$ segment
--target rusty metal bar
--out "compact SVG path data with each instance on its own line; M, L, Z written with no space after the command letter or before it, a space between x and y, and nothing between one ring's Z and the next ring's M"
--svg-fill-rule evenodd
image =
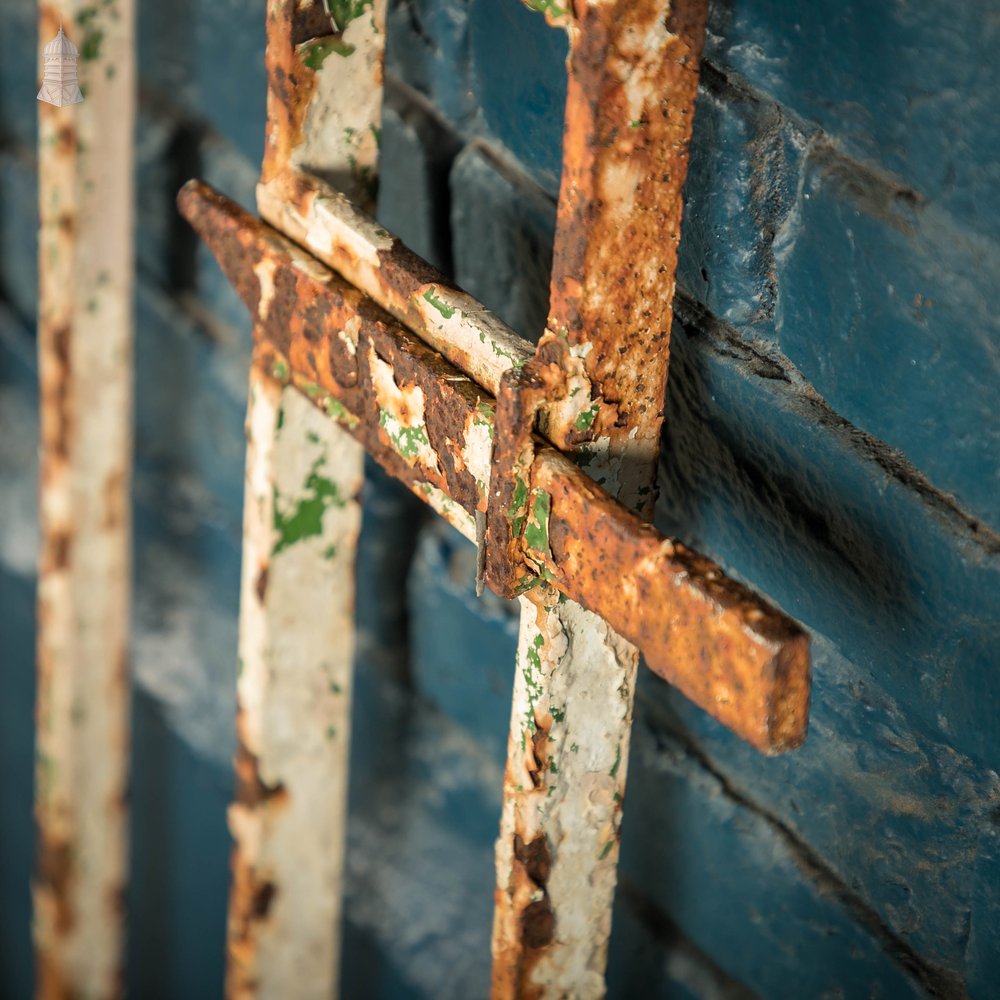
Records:
M189 182L179 195L180 208L212 250L256 321L256 364L277 379L290 383L350 432L381 465L471 538L476 510L485 510L495 399L358 291L292 242L201 182ZM797 624L724 574L719 566L662 535L611 497L573 462L539 440L531 472L533 486L549 498L538 506L538 526L548 544L525 547L525 554L553 587L601 617L642 651L650 667L753 745L768 753L796 747L805 734L808 700L808 640Z
M248 441L241 604L238 709L237 801L230 809L230 825L236 843L230 917L227 992L230 997L305 997L334 995L338 979L339 933L354 644L354 557L362 513L357 498L362 482L361 447L295 392L252 367L247 431Z
M298 391L271 377L269 367L252 366L250 380L238 695L237 799L229 816L235 842L228 932L227 995L232 998L333 996L338 992L341 916L354 650L354 571L361 512L358 496L363 479L363 449L344 429L314 409ZM377 163L384 23L383 1L334 8L344 22L331 21L320 3L282 2L270 3L267 17L268 123L262 178L283 170L320 171L360 203L371 201ZM265 261L258 275L264 299L254 317L259 338L276 276Z
M46 44L62 26L81 53L80 80L85 100L63 107L39 103L39 358L41 403L40 514L42 537L38 580L36 817L39 843L33 894L38 997L112 997L121 994L124 886L126 874L126 792L129 700L128 653L132 415L132 185L134 112L133 3L117 0L113 8L69 0L58 9L44 2L39 8L40 40Z
M611 494L647 519L652 516L685 175L706 10L705 0L614 2L590 0L563 11L547 5L548 18L569 30L570 46L562 173L547 330L529 367L544 375L548 404L540 415L543 432L564 452L576 455ZM614 893L638 651L578 605L543 594L523 607L497 862L492 996L497 1000L536 996L602 997ZM576 524L584 505L547 475L526 477L527 498L548 498L550 551L588 558L586 547L550 527L556 510ZM697 673L697 653L680 638L671 651L677 665ZM637 596L637 618L625 633L632 639L655 605ZM732 695L716 689L714 698L729 701Z

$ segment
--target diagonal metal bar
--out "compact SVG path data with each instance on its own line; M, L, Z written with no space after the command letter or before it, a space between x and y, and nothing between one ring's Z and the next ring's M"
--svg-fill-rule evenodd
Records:
M179 198L181 210L207 243L255 319L256 363L277 379L293 385L361 442L382 466L472 538L474 513L485 508L495 398L461 373L378 306L292 242L201 182L188 182ZM557 590L593 611L642 650L650 667L749 742L768 753L798 746L805 734L808 700L808 640L793 621L729 577L716 564L661 534L618 503L573 462L539 440L532 470L532 481L551 498L544 526L549 548L529 552L538 569Z
M130 572L132 433L132 183L134 107L133 2L121 0L112 6L68 0L59 9L40 3L39 36L46 43L61 25L84 55L79 69L85 100L63 107L39 104L39 364L41 404L40 487L41 546L38 583L36 799L38 858L33 890L37 996L110 998L121 994L127 840L126 796L129 704L128 639Z

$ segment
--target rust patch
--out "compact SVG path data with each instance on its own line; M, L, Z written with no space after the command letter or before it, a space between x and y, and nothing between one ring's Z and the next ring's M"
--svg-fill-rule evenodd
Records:
M258 601L262 604L265 602L269 572L269 568L265 565L260 568L257 575L254 588Z
M251 917L255 920L262 920L266 918L277 893L277 886L272 881L266 881L257 885L253 895L250 911Z
M235 760L236 794L237 801L251 809L264 804L281 806L288 794L283 784L268 785L260 777L257 757L240 740L238 744Z
M72 929L75 923L75 917L70 903L71 893L70 888L74 875L74 867L72 845L69 841L50 838L43 831L39 834L37 854L37 875L39 887L46 895L48 904L53 907L55 918L54 928L59 935L67 935Z
M809 688L808 639L795 623L725 575L716 564L665 538L618 502L566 458L536 441L532 459L514 456L527 470L526 495L548 497L546 549L532 548L524 536L526 522L517 526L518 545L506 538L506 549L521 567L518 583L531 579L524 560L562 592L598 614L645 654L649 666L745 739L767 753L798 746L805 734ZM260 298L259 285L252 287L254 265L267 256L273 263L277 291L266 321L255 323L255 363L285 382L293 383L318 406L343 424L388 472L421 495L424 485L438 489L471 516L478 509L480 496L475 480L459 459L453 435L473 417L480 402L493 400L358 291L271 229L201 184L192 182L182 193L181 207L214 251L236 286L244 289L251 309ZM374 355L390 365L398 384L419 386L436 411L427 431L439 461L437 469L410 463L384 439L369 360ZM324 347L353 317L359 320L357 355L344 375L336 369L338 354ZM544 358L527 370L532 393L545 394L549 380L562 378L557 365ZM520 441L530 443L515 374L510 375L511 427L520 427ZM495 485L506 499L497 516L488 519L488 532L511 512L519 516L510 476ZM303 310L316 303L309 313L315 328L306 331Z
M290 161L292 152L302 142L305 118L316 87L316 74L302 63L296 54L294 37L297 29L300 34L310 30L311 21L304 17L296 17L296 0L279 0L268 5L268 41L265 61L268 79L267 111L268 131L262 166L262 177L265 181L282 169Z

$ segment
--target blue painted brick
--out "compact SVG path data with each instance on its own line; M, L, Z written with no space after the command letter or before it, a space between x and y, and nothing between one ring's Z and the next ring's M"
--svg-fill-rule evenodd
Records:
M968 991L973 1000L988 1000L996 994L998 973L1000 969L1000 901L996 889L1000 882L1000 813L994 811L991 822L984 831L978 846L975 876L971 890L971 910L969 920L969 937L966 972Z
M633 729L626 814L623 827L622 876L637 883L701 951L710 955L724 971L763 997L883 996L897 998L926 996L925 992L885 950L879 935L860 922L848 904L804 869L798 849L765 819L730 796L722 783L664 735L651 732L640 715Z
M26 325L33 326L37 316L37 250L38 198L37 165L28 150L21 150L19 156L0 152L0 294Z
M675 324L660 481L659 525L708 552L835 645L842 656L873 674L915 727L983 766L1000 765L1000 745L990 706L1000 699L1000 677L994 669L996 598L1000 581L997 537L976 528L880 448L840 420L774 362L752 354L735 333L702 317L700 330Z
M137 9L137 69L144 85L168 97L190 118L205 122L226 139L250 162L259 163L263 152L266 79L264 60L265 38L265 0L223 0L217 3L186 2L174 4L141 4Z
M719 95L703 85L698 96L692 136L689 170L684 190L684 213L677 274L679 286L746 335L766 335L771 328L776 304L775 241L795 205L805 136L773 105L730 90Z
M387 92L396 99L383 108L380 154L380 171L377 214L380 222L417 254L445 272L451 269L450 236L447 223L449 211L448 174L459 140L413 93L412 91Z
M477 601L474 588L475 548L443 522L434 522L423 529L410 580L411 634L414 681L421 694L476 736L499 765L505 760L517 645L518 603L503 601L488 591Z
M812 149L803 174L799 200L775 250L777 290L776 341L838 414L902 451L939 488L955 495L962 508L1000 528L1000 427L995 417L1000 370L996 350L1000 332L993 292L1000 269L1000 246L960 229L934 204L914 207L910 199L879 179L865 176L820 144Z
M922 194L939 203L966 226L996 240L1000 200L996 151L1000 148L1000 122L994 112L994 97L1000 85L1000 68L994 55L1000 45L1000 22L991 12L974 5L960 6L943 18L940 7L926 0L884 6L855 0L794 5L778 0L712 3L706 57L727 71L735 72L800 116L815 122L856 156L896 174Z
M34 149L37 142L37 122L38 106L36 98L41 78L41 48L49 39L40 40L38 34L38 5L30 0L5 0L0 31L0 133L4 141Z
M467 128L476 111L467 81L468 63L468 12L471 0L453 0L443 3L432 0L408 0L389 5L387 25L386 71L428 97L441 115L459 129Z
M843 660L825 639L813 637L814 678L809 735L803 749L768 760L732 736L671 689L651 679L643 685L644 709L651 723L679 733L723 776L727 786L768 813L815 853L846 888L873 910L885 927L930 962L959 976L965 968L969 905L977 883L977 851L981 838L990 830L1000 797L1000 780L994 772L980 768L948 746L915 730L900 707L882 690L875 676Z
M142 281L137 285L136 342L136 434L138 455L164 470L193 479L199 490L238 507L242 490L246 374L249 364L249 345L243 342L220 349L174 303L150 285Z
M457 158L451 176L454 274L456 281L521 335L535 342L544 329L548 310L549 281L555 220L555 204L521 171L478 142L469 145Z
M522 3L497 3L492 0L473 0L469 20L470 50L470 84L484 130L480 134L510 151L541 186L554 197L558 192L561 161L561 143L565 102L567 37L563 30L550 28L540 14L530 11Z

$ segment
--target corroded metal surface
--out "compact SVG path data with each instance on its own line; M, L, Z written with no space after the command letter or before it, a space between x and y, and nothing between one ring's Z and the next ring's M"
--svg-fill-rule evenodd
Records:
M334 996L338 990L343 857L345 848L350 696L353 674L355 565L364 451L339 424L320 415L300 394L269 376L270 364L251 370L240 634L238 797L229 817L235 842L228 933L227 994L232 997ZM374 194L382 94L384 0L333 4L334 24L317 0L278 0L269 4L267 18L268 121L262 180L290 171L319 174L362 204ZM268 322L271 297L280 297L283 280L265 259L256 274L260 295L254 317L259 325Z
M690 695L726 718L743 669L759 670L759 659L732 658L726 677L700 671L705 656L714 664L725 641L721 634L709 639L697 628L705 609L677 600L668 608L649 598L641 561L631 552L620 565L608 565L607 552L625 555L642 532L622 536L593 516L605 503L584 490L569 497L544 474L522 474L530 458L530 424L513 436L508 479L517 485L507 510L526 521L520 532L531 562L545 572L550 557L590 581L585 590L617 588L616 613L599 620L572 603L541 599L536 608L524 606L497 858L493 998L603 996L638 653L605 623L651 648L642 628L661 614L669 624L670 642L650 662ZM705 12L704 0L587 1L565 6L531 4L570 32L570 49L561 182L547 329L525 371L522 422L537 407L541 431L628 507L650 517L655 501L655 478L668 360L677 247ZM547 858L544 888L519 859L519 844ZM520 526L491 515L487 530L495 537ZM497 414L519 408L504 398L513 386L503 385ZM535 407L536 382L544 385L545 405ZM536 931L542 905L549 933ZM758 718L769 718L768 707L753 705ZM537 528L543 518L549 522L544 539ZM520 571L505 570L513 584Z
M458 288L344 197L318 179L290 170L257 187L257 204L262 217L356 286L468 376L495 395L505 371L522 365L533 355L534 347L487 311L474 298Z
M56 34L60 22L81 51L80 78L86 100L63 108L39 104L39 360L41 405L40 514L42 537L38 582L36 815L39 843L33 894L38 997L108 997L121 993L124 888L126 869L126 786L129 700L128 665L130 494L132 427L132 182L134 105L133 4L125 0L96 5L70 0L58 9L42 4L39 34L44 41Z
M248 409L238 693L237 802L230 808L229 821L236 844L228 941L227 994L231 997L330 997L338 982L338 952L354 643L354 558L360 523L361 447L297 393L252 368Z
M200 182L188 182L180 196L181 209L209 245L256 320L258 365L267 366L274 378L291 383L359 440L383 467L472 537L474 511L485 510L495 399L355 289L287 239ZM524 558L558 590L603 618L613 629L640 646L650 666L744 738L766 752L776 752L799 744L805 733L808 686L808 640L795 623L725 575L719 567L662 535L611 497L578 466L539 440L531 469L532 485L549 496L549 513L539 525L549 544L522 548Z

